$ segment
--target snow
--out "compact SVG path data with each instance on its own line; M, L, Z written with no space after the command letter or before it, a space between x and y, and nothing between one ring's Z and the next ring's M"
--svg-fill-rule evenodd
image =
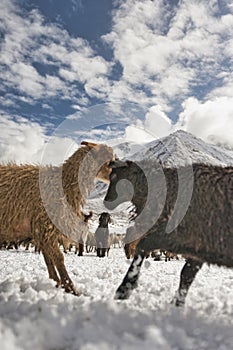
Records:
M181 309L171 305L171 301L178 286L180 270L184 264L184 260L166 262L162 261L154 261L150 257L143 265L138 288L132 292L130 299L123 301L113 300L115 291L129 266L129 261L125 259L123 248L111 248L109 257L97 258L93 252L80 257L71 252L65 255L65 263L70 275L78 289L82 292L82 296L78 297L65 293L62 289L55 288L53 281L49 280L42 255L20 248L19 251L13 250L9 251L5 250L0 251L2 264L0 275L0 338L1 350L32 349L40 350L65 349L95 350L120 349L128 350L147 349L196 349L227 350L232 349L233 339L232 329L233 325L233 270L205 265L198 274L190 290L185 308Z
M23 247L18 250L1 250L0 291L0 344L1 350L121 350L157 349L162 350L228 350L233 349L233 270L222 267L204 265L191 286L184 308L177 308L170 303L179 285L179 275L185 260L165 262L148 259L143 264L138 287L128 300L118 301L114 299L114 295L130 264L126 259L122 248L111 248L109 256L101 259L92 253L79 257L72 252L65 254L65 264L71 278L82 295L78 297L65 293L62 289L55 288L55 283L48 278L48 274L42 254L37 254L32 250L26 252ZM185 163L189 157L194 162L221 164L233 164L233 153L213 145L209 145L187 133L179 131L169 136L145 145L137 154L131 155L138 150L138 145L126 144L118 147L129 159L138 160L148 157L158 157L164 164L176 166ZM103 197L107 187L98 184L88 201L86 211L93 210L94 216L90 223L92 233L96 228L99 214L107 209L103 206ZM112 211L113 222L110 226L110 233L125 233L129 222L128 202Z

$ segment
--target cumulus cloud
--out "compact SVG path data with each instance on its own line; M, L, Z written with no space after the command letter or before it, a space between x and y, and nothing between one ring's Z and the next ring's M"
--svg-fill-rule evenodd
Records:
M44 128L37 123L30 122L23 118L17 116L13 118L1 112L0 117L0 128L5 131L0 135L0 161L5 163L9 162L26 163L31 162L36 163L40 160L41 152L45 142L45 137Z
M79 102L79 96L83 100L76 83L86 85L91 86L91 93L94 94L96 82L97 94L102 81L101 77L106 75L111 68L111 64L102 57L95 54L88 42L83 39L71 37L66 30L60 27L55 23L48 23L38 10L34 9L25 14L13 0L2 0L0 4L0 29L3 34L3 40L0 48L1 60L1 64L4 68L1 73L2 85L1 89L6 92L10 89L15 89L18 93L13 96L15 101L21 97L31 98L31 104L39 99L47 100L51 97L56 97L60 96L65 99ZM87 87L86 92L87 96L90 89ZM43 69L39 69L37 64L40 64Z
M204 86L208 93L212 88L212 80L226 68L226 61L232 57L233 13L228 9L229 13L221 12L221 6L215 1L203 1L193 0L180 2L175 6L173 2L142 0L127 0L116 10L113 19L112 31L102 38L113 48L115 60L121 64L123 71L121 79L125 84L114 83L110 93L114 94L114 90L123 87L134 101L135 95L139 102L144 100L138 91L147 91L147 102L154 104L160 104L164 110L170 111L172 102L184 101L190 94L199 98L200 88ZM227 9L228 1L226 1L224 9Z
M181 129L191 133L209 143L221 145L228 148L233 149L233 117L233 98L225 96L203 102L193 97L186 99L182 105L183 110L182 110L176 123L172 123L170 118L162 111L160 106L157 105L150 108L146 114L144 120L137 120L134 124L127 127L125 134L125 140L138 143L147 142L166 136L175 131Z
M145 117L145 121L144 126L145 124L145 129L150 131L151 134L155 136L155 138L158 138L166 136L172 132L173 130L173 126L171 121L163 111L159 105L150 108L148 112Z
M20 8L15 0L0 0L0 30L2 34L2 40L0 48L1 60L1 105L8 111L19 102L32 105L38 102L48 111L51 107L50 102L55 97L69 101L71 107L81 112L83 107L88 105L90 99L95 98L106 102L122 104L122 101L129 101L148 108L144 121L138 120L126 128L125 136L129 140L146 142L156 137L165 136L177 128L182 128L208 141L222 143L232 146L232 124L233 102L232 98L233 84L232 62L233 52L233 8L230 0L219 2L212 0L189 0L179 1L176 6L173 1L129 0L115 2L115 9L112 14L112 29L102 37L104 44L108 44L113 54L113 59L109 61L93 50L90 43L81 38L72 36L60 25L50 22L36 9L26 12ZM0 138L1 144L1 160L33 161L37 163L42 153L42 149L46 141L46 131L40 124L27 121L18 117L11 117L3 111L1 125L4 130ZM55 149L61 150L60 146L66 149L71 142L69 138L63 139L53 139ZM79 7L84 6L84 2L78 1ZM73 114L66 119L74 119Z
M0 112L0 129L5 131L0 134L0 162L6 164L9 162L20 164L26 164L30 163L39 164L52 164L56 165L60 164L72 154L78 147L76 143L72 138L63 136L60 137L51 135L49 138L46 134L46 129L36 122L31 122L26 119L19 116L10 116L3 112Z
M190 98L186 100L183 104L183 110L179 117L176 128L180 128L186 131L190 132L208 142L221 144L233 148L233 137L232 139L233 131L233 98L224 97L220 97L213 100L210 100L203 103L194 98Z

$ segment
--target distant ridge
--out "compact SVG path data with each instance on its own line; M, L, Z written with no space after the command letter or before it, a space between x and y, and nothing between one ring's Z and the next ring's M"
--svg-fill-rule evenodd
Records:
M179 130L167 136L142 145L126 143L119 145L117 145L116 150L121 150L121 152L125 151L124 159L139 161L143 159L157 159L166 167L172 166L176 167L192 163L200 163L226 166L227 165L233 165L233 151L231 151L222 147L207 143L201 139L196 137L190 133L180 130Z

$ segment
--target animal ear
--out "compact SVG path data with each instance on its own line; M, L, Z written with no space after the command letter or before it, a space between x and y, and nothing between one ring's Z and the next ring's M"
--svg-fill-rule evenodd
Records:
M100 146L98 144L86 141L82 141L81 144L82 145L89 146L91 148L97 148Z
M113 161L110 161L108 167L114 169L112 168L117 168L128 167L128 163L124 161L122 161L118 159L117 159Z

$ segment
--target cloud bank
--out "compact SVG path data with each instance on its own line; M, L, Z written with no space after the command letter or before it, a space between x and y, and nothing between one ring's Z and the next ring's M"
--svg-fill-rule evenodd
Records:
M89 107L94 101L117 104L127 101L143 106L147 109L144 122L139 121L126 128L126 139L131 140L149 141L156 137L162 137L179 128L190 132L208 142L220 143L232 148L233 120L233 70L233 9L231 0L185 0L176 2L163 0L137 0L115 1L111 30L101 37L103 47L108 47L112 55L96 52L94 48L97 44L71 34L58 22L51 21L36 8L29 10L23 9L18 0L0 0L0 31L1 35L0 58L1 71L0 80L1 126L4 131L0 137L1 147L0 161L16 160L20 162L38 162L50 128L39 115L33 115L34 119L25 118L21 105L32 106L40 104L45 114L53 108L53 101L65 102L74 110L81 112L83 107ZM65 138L63 144L69 146L69 138ZM65 117L71 119L70 109Z

